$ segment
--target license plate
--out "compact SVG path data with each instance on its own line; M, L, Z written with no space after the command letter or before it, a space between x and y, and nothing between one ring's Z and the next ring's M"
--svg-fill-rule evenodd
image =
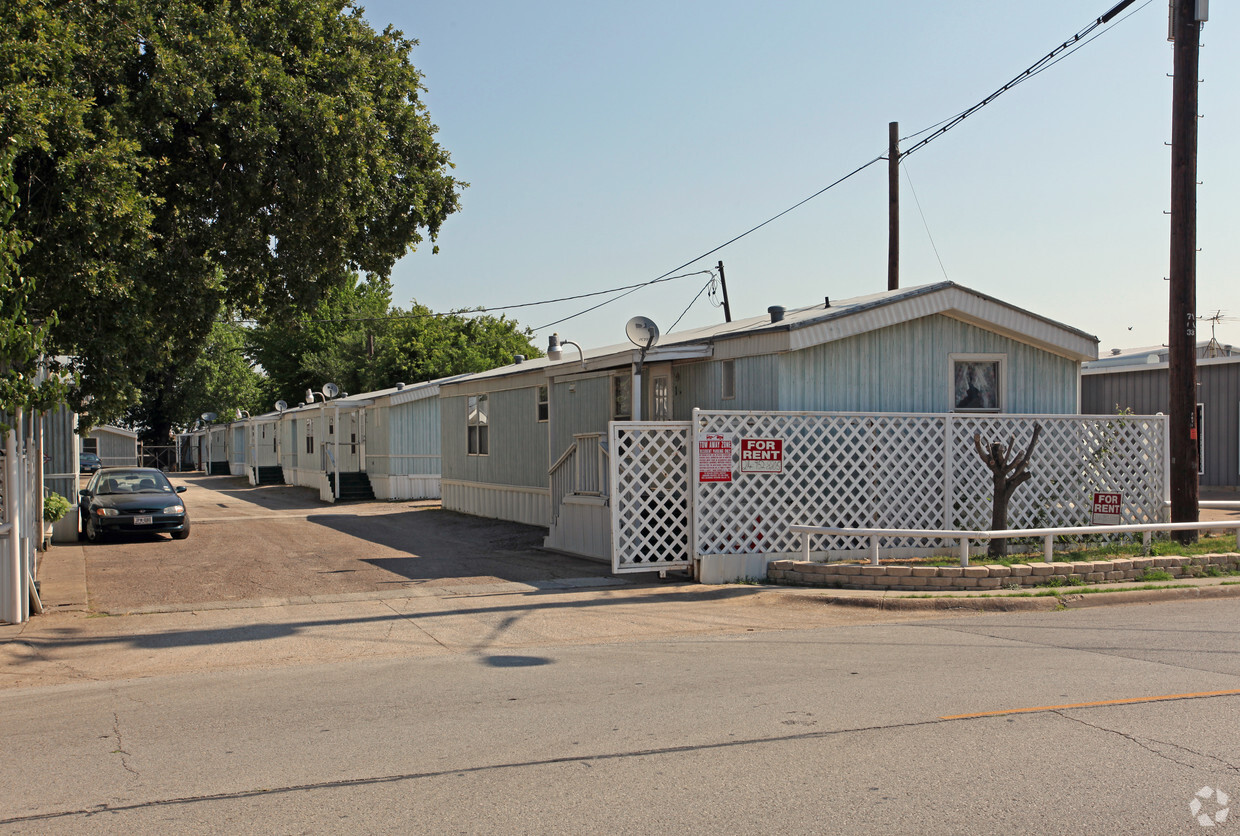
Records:
M152 516L135 516L133 520L135 525L151 525L153 521Z

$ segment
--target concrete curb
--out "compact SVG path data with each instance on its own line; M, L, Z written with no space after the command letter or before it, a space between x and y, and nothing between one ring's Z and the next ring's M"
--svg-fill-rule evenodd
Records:
M961 596L944 595L924 597L881 595L848 595L828 594L817 596L816 600L826 604L903 611L937 611L952 610L988 612L1047 611L1117 605L1175 601L1220 599L1240 597L1240 584L1226 585L1212 585L1158 589L1113 589L1092 593L1078 593L1056 592L1050 595L1026 596Z

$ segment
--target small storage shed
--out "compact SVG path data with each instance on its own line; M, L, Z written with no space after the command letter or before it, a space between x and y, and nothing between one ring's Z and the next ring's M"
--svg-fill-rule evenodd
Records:
M92 452L98 455L103 466L134 466L139 465L137 432L112 425L104 425L93 428L81 436L81 452Z
M1198 349L1197 369L1198 389L1197 420L1200 485L1212 487L1240 488L1240 354L1229 345L1203 343ZM1085 366L1082 381L1082 414L1113 414L1124 409L1137 414L1166 413L1169 408L1169 365L1165 346L1118 351Z
M693 409L920 413L963 411L986 413L1068 414L1079 412L1081 363L1097 357L1096 337L949 281L845 300L831 300L791 310L774 307L766 315L665 335L645 353L630 343L579 352L570 344L557 363L543 357L442 384L443 507L460 512L550 527L548 547L604 558L607 532L606 437L609 420L689 420ZM570 531L559 525L566 505L577 511Z

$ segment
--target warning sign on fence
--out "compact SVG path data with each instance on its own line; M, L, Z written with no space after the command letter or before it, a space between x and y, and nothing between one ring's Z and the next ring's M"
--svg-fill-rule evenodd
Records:
M742 439L740 445L740 472L745 473L783 473L783 439Z
M700 437L698 443L698 456L699 482L732 482L732 441L721 434L707 434Z
M1110 493L1094 492L1093 497L1092 524L1097 525L1121 525L1121 505L1122 495L1118 493Z

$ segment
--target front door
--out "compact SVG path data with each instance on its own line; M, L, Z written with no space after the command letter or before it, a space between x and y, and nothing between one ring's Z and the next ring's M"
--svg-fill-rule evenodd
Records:
M672 373L670 363L660 363L649 366L645 376L649 379L649 383L645 395L649 405L646 411L651 421L672 421L673 411Z

